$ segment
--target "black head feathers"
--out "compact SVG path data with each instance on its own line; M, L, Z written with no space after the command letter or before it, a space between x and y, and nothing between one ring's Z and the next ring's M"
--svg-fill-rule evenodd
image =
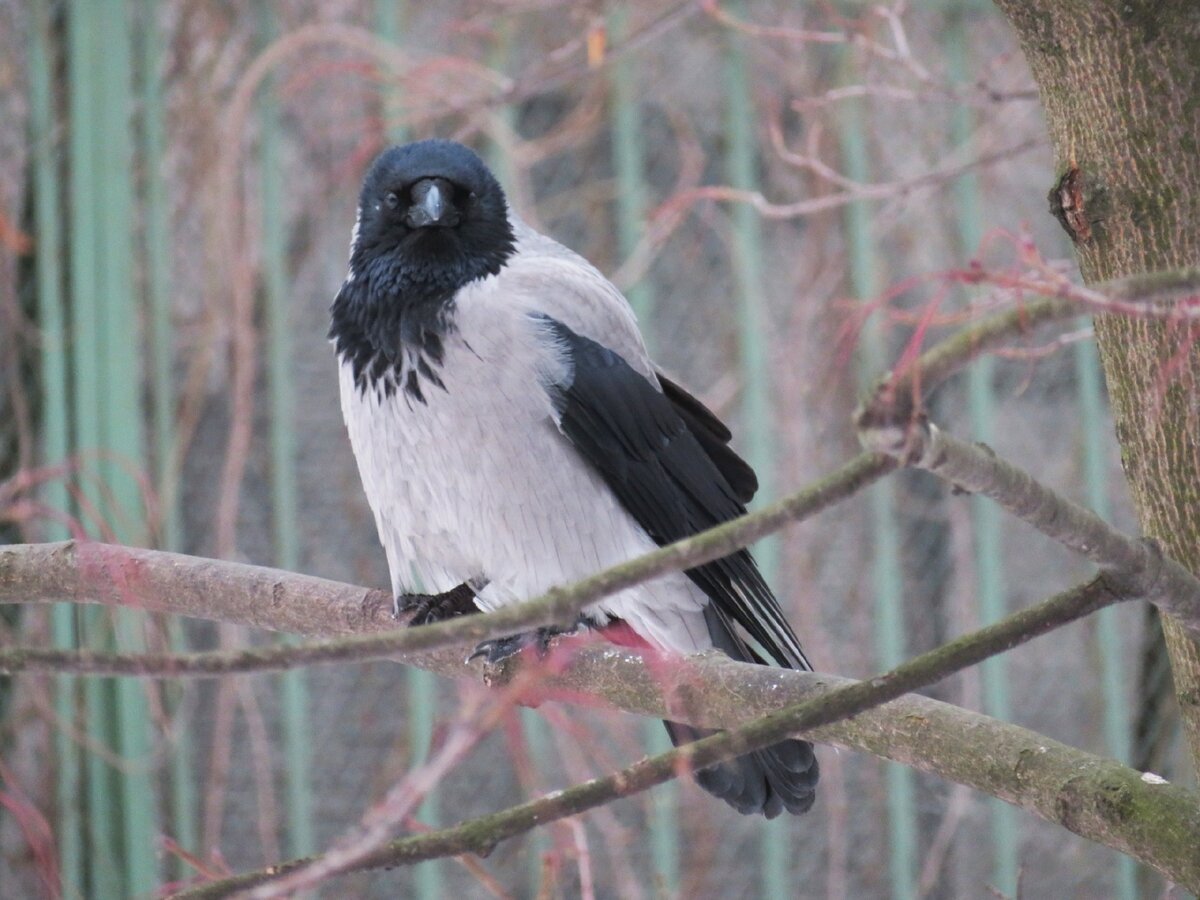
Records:
M447 140L426 140L388 149L377 157L364 178L352 243L348 276L333 304L330 334L340 354L352 359L359 384L401 374L398 367L406 350L424 358L426 368L440 364L441 339L452 324L453 301L459 291L473 282L498 273L515 250L515 239L503 190L481 158L466 146Z
M375 160L365 177L360 197L357 228L351 261L351 272L365 271L369 266L399 267L402 271L389 273L405 290L414 289L422 294L451 293L471 281L498 272L512 252L514 240L503 189L478 155L463 145L447 140L426 140L388 149Z

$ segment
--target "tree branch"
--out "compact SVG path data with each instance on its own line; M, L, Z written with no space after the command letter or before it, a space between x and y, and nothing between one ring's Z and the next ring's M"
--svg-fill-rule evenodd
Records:
M1200 640L1200 581L1175 560L1165 557L1155 542L1128 537L1088 510L1039 483L1032 475L996 456L992 449L959 441L923 418L889 423L865 420L859 433L864 445L911 467L924 469L971 493L987 496L1049 537L1092 560L1122 584L1123 593L1144 598L1182 623L1195 638Z
M397 627L388 594L253 566L95 543L77 542L0 546L0 604L66 601L135 607L303 634L325 635L369 631L390 632L299 648L265 648L253 651L142 657L15 648L0 653L0 671L45 670L111 674L208 675L283 668L292 665L387 656L472 643L539 626L572 621L584 607L612 593L669 572L689 568L726 555L786 525L809 517L852 495L896 466L883 455L862 454L812 486L760 510L516 606L410 629ZM322 612L321 598L335 601L338 613Z
M884 756L998 796L1093 839L1133 854L1160 868L1170 867L1174 879L1186 884L1172 835L1185 835L1193 851L1196 799L1177 789L1138 781L1140 774L1049 741L1040 735L920 697L911 696L812 733L812 737ZM90 583L96 599L131 601L153 609L238 611L234 621L320 633L391 629L395 638L387 594L267 569L148 551L88 544L0 547L0 590L8 597L83 599ZM780 704L800 702L853 683L836 677L739 664L716 654L649 666L641 655L607 645L583 647L573 654L567 667L538 686L544 698L582 701L656 717L667 717L707 727L731 727L778 709ZM1110 594L1099 583L1077 590L1075 613L1064 617L1054 603L1025 610L985 632L987 652L999 652L1023 635L1033 635L1097 607ZM459 648L418 655L410 649L404 660L452 677L478 677L478 670L465 665ZM961 653L953 643L933 654L939 676L950 670L936 653ZM1123 800L1113 808L1104 804L1113 791Z
M1055 298L1039 298L984 318L974 327L962 330L938 343L907 365L888 373L878 381L868 400L856 411L856 421L871 418L877 420L902 421L921 408L922 397L960 371L977 357L1002 345L1016 333L1032 331L1042 325L1078 316L1081 311L1078 304L1070 300Z
M979 356L989 352L1020 331L1031 331L1039 326L1096 311L1121 312L1130 316L1193 317L1200 314L1196 296L1200 290L1200 269L1178 269L1151 272L1112 280L1091 288L1081 286L1043 262L1038 262L1033 273L1022 276L1003 275L983 270L962 272L962 281L988 282L1026 294L1038 295L1002 312L994 313L938 343L917 358L882 376L856 414L858 421L901 421L923 407L919 399Z
M399 840L359 860L354 869L396 865L469 852L487 854L497 843L541 825L652 787L680 774L770 744L797 731L849 746L884 745L884 755L893 756L895 734L910 730L915 719L928 745L940 748L937 761L925 753L907 761L930 772L954 759L964 783L990 782L990 792L1097 841L1138 857L1184 886L1200 885L1200 859L1194 851L1194 836L1200 825L1200 802L1189 792L1011 726L925 698L905 694L1121 599L1101 577L913 659L881 676L860 682L746 665L713 655L703 660L690 660L668 676L688 710L669 702L650 713L715 725L743 721L737 728L637 763L618 773L441 831ZM215 898L280 878L321 858L313 857L214 882L180 894L189 898ZM601 683L612 683L611 660L608 652L569 663L588 685L595 674ZM711 668L732 674L696 682L695 671ZM970 746L954 746L941 738L971 734ZM714 710L714 683L728 688ZM783 710L769 711L782 699L791 700L801 698ZM954 722L943 734L938 719ZM645 697L657 692L652 682Z
M860 427L867 422L901 422L921 409L921 397L963 369L973 359L1000 346L1018 332L1028 332L1040 326L1095 311L1121 312L1129 315L1182 317L1200 315L1200 306L1195 303L1200 286L1200 269L1190 268L1146 273L1110 281L1092 288L1076 284L1059 272L1042 263L1035 274L1019 277L1004 277L982 271L970 273L970 278L1042 296L1020 303L1011 309L989 315L974 325L939 342L907 365L903 365L882 377L855 415Z

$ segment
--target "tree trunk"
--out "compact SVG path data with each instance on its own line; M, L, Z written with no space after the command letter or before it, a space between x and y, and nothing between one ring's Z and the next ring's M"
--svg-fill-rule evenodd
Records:
M1088 282L1200 264L1200 5L1194 0L996 0L1015 27L1039 88L1060 171L1050 194L1051 207L1075 242L1083 278ZM1143 530L1193 572L1200 572L1200 361L1196 323L1122 316L1101 316L1095 323L1125 469ZM1194 765L1200 770L1200 645L1188 639L1176 623L1164 617L1163 628L1173 670L1175 690Z

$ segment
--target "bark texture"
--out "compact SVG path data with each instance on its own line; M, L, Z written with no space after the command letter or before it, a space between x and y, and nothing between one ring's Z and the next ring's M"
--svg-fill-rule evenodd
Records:
M1136 274L1194 266L1200 262L1200 5L1193 0L996 0L1015 27L1039 88L1059 167L1050 194L1051 207L1075 242L1083 277L1090 284ZM1167 553L1196 573L1200 566L1200 328L1193 322L1106 315L1097 318L1096 329L1125 470L1144 532L1160 541ZM1172 664L1176 694L1194 764L1200 770L1200 648L1173 620L1164 616L1163 629Z

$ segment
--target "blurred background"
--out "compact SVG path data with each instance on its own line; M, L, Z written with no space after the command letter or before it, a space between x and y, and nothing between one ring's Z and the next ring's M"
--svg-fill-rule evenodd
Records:
M925 345L1011 297L957 287L946 271L1013 265L1022 244L1071 270L1069 247L1046 207L1054 172L1033 83L1006 23L988 3L718 2L568 3L557 0L453 0L437 4L350 0L240 4L211 0L0 3L0 541L58 540L74 534L265 564L382 588L387 572L341 422L326 310L342 279L359 182L367 163L388 143L435 135L463 139L484 153L526 219L591 259L631 297L656 358L730 422L770 501L798 488L857 452L850 415L864 388L897 360L936 303ZM25 677L0 681L0 895L86 897L152 896L164 883L256 867L325 847L436 743L464 699L483 688L379 663L199 682ZM1162 885L1118 855L968 790L866 756L824 749L822 793L810 815L767 822L743 818L688 783L671 785L501 845L487 860L448 860L336 880L326 896L871 897L1122 897L1157 894ZM865 677L1085 577L1088 567L1014 521L920 473L905 473L755 549L818 670ZM1186 783L1154 622L1133 608L1106 611L936 686L930 694ZM1082 319L1063 341L1021 339L938 392L931 410L947 428L985 442L1128 529L1134 529L1088 326ZM516 713L438 786L413 829L454 823L621 766L666 743L659 723L552 704ZM279 640L238 628L66 607L2 612L5 643L133 649L199 649Z

